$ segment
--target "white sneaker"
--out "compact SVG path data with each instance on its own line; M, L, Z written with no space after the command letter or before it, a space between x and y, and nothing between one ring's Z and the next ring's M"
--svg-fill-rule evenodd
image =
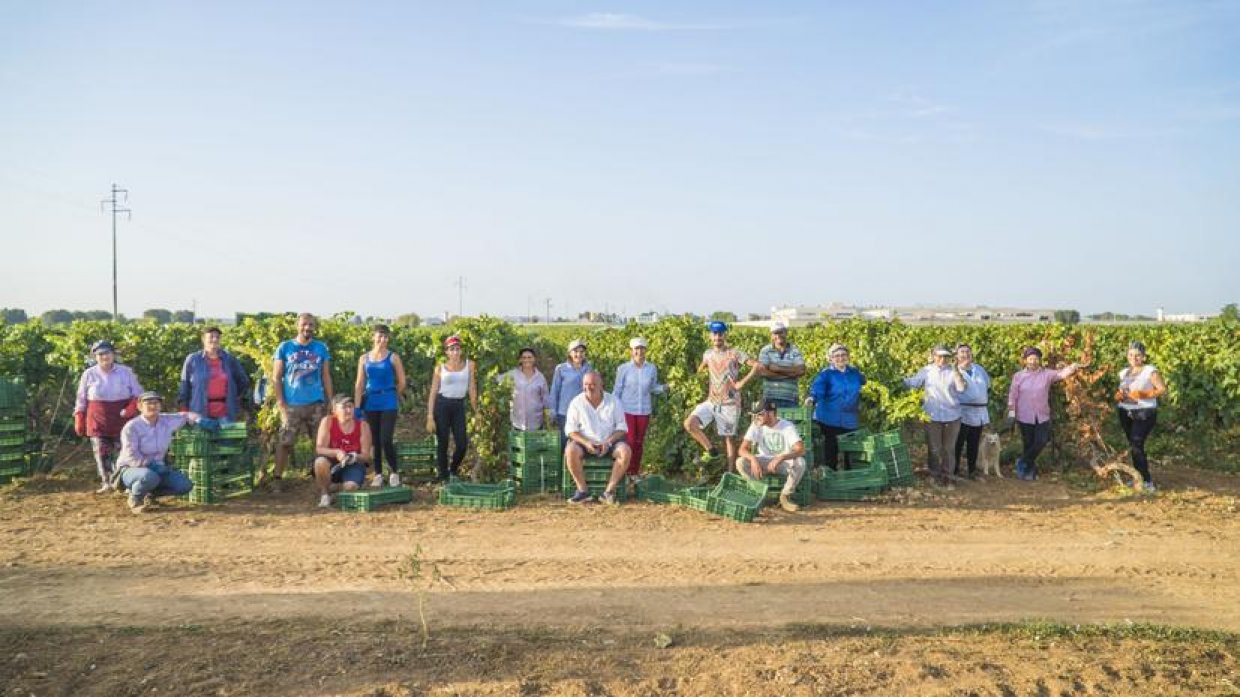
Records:
M323 508L330 508L332 504L332 499L330 494L323 494L320 498L318 505L318 507Z
M379 488L383 486L383 478L381 474L375 474L372 479L370 483L370 488Z

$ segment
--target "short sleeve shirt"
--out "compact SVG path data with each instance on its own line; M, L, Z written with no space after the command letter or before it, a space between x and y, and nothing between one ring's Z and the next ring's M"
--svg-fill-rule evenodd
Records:
M316 339L304 346L293 339L280 343L275 354L275 359L283 361L284 371L282 378L285 401L291 406L300 406L326 401L321 376L321 370L324 362L330 360L330 354L326 345Z
M741 365L748 360L748 356L743 352L733 347L720 350L713 347L704 352L702 361L707 365L710 381L708 396L708 401L715 405L732 404L738 404L740 395L735 386L739 375Z
M781 454L791 452L797 443L803 441L795 425L789 420L779 419L773 427L764 426L755 420L746 433L744 439L754 444L757 448L757 456L762 457L771 457Z
M780 368L788 368L805 365L803 353L794 345L788 344L782 353L769 343L761 349L758 356L758 362L765 366L772 366ZM781 377L779 378L764 378L763 389L763 398L796 401L798 394L798 378Z

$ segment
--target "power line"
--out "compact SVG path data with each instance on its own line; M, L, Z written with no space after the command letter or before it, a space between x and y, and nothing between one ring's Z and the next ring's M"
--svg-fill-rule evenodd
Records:
M128 197L127 189L118 188L114 182L111 186L111 197L101 201L101 207L105 212L109 212L105 206L110 205L112 228L112 273L113 321L119 323L117 280L117 229L116 222L118 213L124 213L128 220L132 218L132 210L126 207L118 207L117 194L123 194L123 202L127 203Z

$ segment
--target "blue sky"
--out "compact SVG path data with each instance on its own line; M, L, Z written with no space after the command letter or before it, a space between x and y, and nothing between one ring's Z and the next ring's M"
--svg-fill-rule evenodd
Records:
M196 306L203 315L286 309L387 315L457 310L456 278L466 277L465 313L522 314L551 297L555 315L587 309L750 312L788 303L996 304L1140 312L1214 311L1240 295L1240 3L1140 1L777 3L21 3L0 0L0 240L6 249L0 304L33 310L111 308L110 226L98 206L113 181L129 189L133 221L120 223L121 312Z

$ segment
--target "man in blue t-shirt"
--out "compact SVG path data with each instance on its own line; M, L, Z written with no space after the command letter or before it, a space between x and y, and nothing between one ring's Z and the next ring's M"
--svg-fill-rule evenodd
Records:
M277 480L281 479L299 432L303 432L314 442L320 421L327 413L325 405L334 396L330 373L330 353L326 345L313 338L318 324L311 313L302 313L298 318L298 334L296 338L282 342L274 354L273 385L281 416L281 428L273 477Z

